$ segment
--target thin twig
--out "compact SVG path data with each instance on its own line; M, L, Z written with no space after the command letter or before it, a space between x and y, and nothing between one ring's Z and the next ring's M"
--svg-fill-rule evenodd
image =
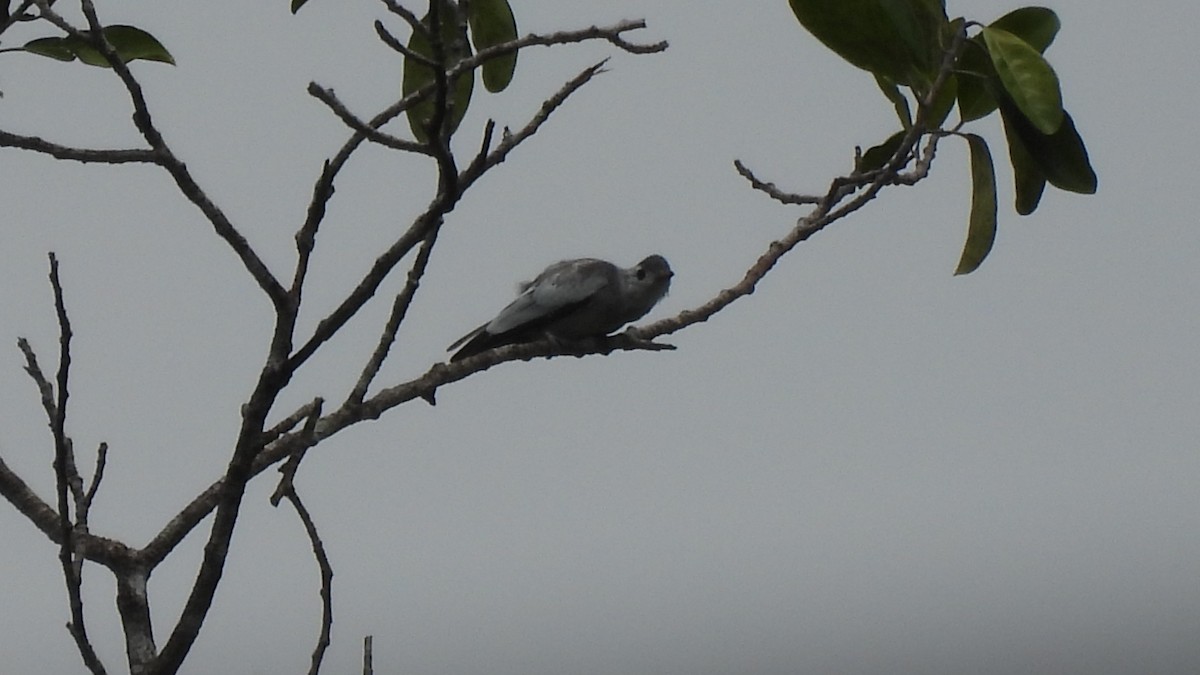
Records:
M311 544L314 556L320 570L321 580L320 595L322 602L322 619L317 643L311 656L309 675L318 675L324 655L331 642L331 634L333 619L332 592L333 571L323 543L311 515L302 502L293 485L289 485L285 496L293 506L302 522Z
M117 150L77 148L54 143L35 136L26 136L0 131L0 147L11 147L45 154L61 160L71 160L86 163L106 163L111 164L134 163L158 163L158 157L154 151L143 149L131 149Z
M734 165L738 173L750 182L753 188L765 193L773 199L784 204L815 204L820 201L820 197L801 195L782 191L773 183L763 181L756 177L751 170L744 165L740 160L734 159Z
M382 366L396 338L396 334L410 307L425 271L440 228L433 228L422 243L412 267L409 272L405 287L396 297L388 320L377 345L350 394L348 399L355 402L362 402L368 388Z
M511 152L523 142L534 135L556 110L573 94L599 74L605 72L604 66L609 59L604 59L586 68L566 83L553 95L544 101L538 111L527 124L515 133L505 133L497 147L488 153L480 152L463 172L459 179L463 189L471 185L488 170L503 162ZM485 140L490 141L490 127L485 134Z
M81 7L89 25L88 33L81 32L52 10L48 0L34 0L42 16L75 39L87 41L104 56L125 87L134 108L133 120L136 127L151 148L156 162L171 175L181 193L200 210L220 237L225 240L258 284L277 308L285 305L287 296L282 286L245 238L224 213L208 196L195 180L183 162L176 157L154 124L140 84L106 38L91 0L81 0Z
M277 506L279 502L291 488L297 471L307 449L306 447L299 447L279 470L281 477L279 484L270 499L271 506ZM309 440L313 437L316 423L320 420L324 400L318 397L304 407L308 412L300 434Z
M373 675L373 636L368 635L364 637L363 646L363 675Z
M332 90L320 86L315 83L310 83L308 87L308 93L322 102L349 127L364 136L367 140L392 149L421 154L430 154L428 148L423 144L401 138L381 132L356 116L338 99Z
M25 357L26 361L24 369L34 381L39 391L40 399L48 420L53 420L57 414L53 386L48 380L41 369L34 351L27 339L22 337L18 339L18 347Z
M414 31L421 33L426 40L429 40L430 36L429 28L423 24L416 14L394 0L381 0L389 11L401 17L410 27Z
M101 675L105 670L88 638L83 609L80 568L76 564L75 537L68 498L71 493L72 472L67 465L72 463L70 441L66 435L65 426L69 393L70 351L72 335L71 325L65 306L64 294L59 275L58 261L54 253L49 253L50 280L54 295L55 308L60 330L59 366L56 377L56 399L51 424L55 447L55 469L58 512L62 539L59 551L59 557L68 594L71 618L66 627L74 640L86 666L94 673Z
M284 497L292 504L301 520L311 544L321 575L322 621L317 643L312 654L309 674L317 675L325 652L329 645L333 620L332 611L332 586L333 572L323 543L311 515L300 498L295 488L295 477L306 451L307 447L300 447L279 470L282 475L279 483L269 502L275 507ZM309 411L301 434L307 438L311 438L320 417L323 401L318 398L305 407Z
M298 424L311 418L315 413L319 412L319 407L322 403L322 399L318 398L303 406L270 429L264 432L262 442L265 444L273 441L280 436L290 431Z
M104 475L107 459L108 446L106 442L102 442L99 446L93 475L89 487L77 507L76 516L82 530L87 531L87 519L92 505Z
M399 41L386 27L382 22L377 20L374 25L377 35L385 45L408 58L432 68L436 68L438 64L427 56L414 51ZM428 36L428 31L422 26L422 31Z

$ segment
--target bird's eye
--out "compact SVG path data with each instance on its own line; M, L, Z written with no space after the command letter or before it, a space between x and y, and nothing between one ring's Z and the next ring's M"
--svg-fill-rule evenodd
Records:
M646 270L639 268L636 273L637 280L644 280L646 276Z

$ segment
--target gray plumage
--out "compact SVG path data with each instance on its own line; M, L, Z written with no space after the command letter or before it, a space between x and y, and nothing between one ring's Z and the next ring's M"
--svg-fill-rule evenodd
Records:
M459 349L451 358L453 362L495 347L547 338L566 341L603 336L645 315L667 293L673 273L666 259L659 255L651 255L633 267L624 269L606 261L590 258L566 260L550 265L533 280L520 286L520 295L493 319L454 342L447 350Z

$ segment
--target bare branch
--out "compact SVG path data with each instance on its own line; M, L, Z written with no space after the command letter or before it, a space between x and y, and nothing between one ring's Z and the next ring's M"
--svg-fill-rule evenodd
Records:
M373 636L369 635L364 637L363 646L363 675L373 675Z
M464 189L493 167L505 161L509 153L526 140L535 134L551 115L556 110L573 94L599 74L605 72L603 67L609 59L605 59L586 68L566 83L553 95L544 102L539 110L527 124L515 133L505 133L496 148L489 153L481 151L464 171L459 180ZM485 133L485 151L490 140L491 122Z
M213 203L192 176L185 164L176 157L154 124L140 84L106 39L91 0L81 0L81 6L89 24L89 32L85 34L74 27L52 10L48 0L34 0L42 16L74 38L87 41L101 53L125 86L134 109L133 122L152 150L156 163L163 167L172 177L181 193L200 210L220 237L225 240L275 306L279 308L286 305L287 295L282 286L240 232L217 205Z
M8 501L53 543L60 544L62 539L62 533L59 516L55 509L44 501L0 458L0 495ZM121 542L78 531L75 543L76 552L85 558L114 569L124 566L134 557L134 551Z
M321 575L322 621L317 643L312 655L309 673L315 675L319 672L324 654L329 645L333 619L332 612L332 586L333 572L322 541L311 515L296 492L294 482L296 474L308 446L302 446L296 450L284 465L279 470L282 475L280 482L270 500L272 506L277 506L281 499L286 498L293 506L301 520L311 544ZM309 412L301 434L305 437L311 439L321 412L323 401L319 397L305 407Z
M85 664L93 673L102 674L105 670L88 638L83 610L80 569L75 562L76 551L74 529L69 510L69 498L71 494L71 484L79 479L75 471L70 442L64 429L69 395L70 350L72 333L70 321L65 306L64 295L59 274L58 261L54 253L49 253L50 280L54 294L55 307L60 331L59 365L56 377L56 398L51 423L55 449L54 468L55 472L58 514L61 539L59 557L68 594L71 618L66 627L74 639Z
M26 136L0 131L0 147L10 147L32 151L51 156L57 159L77 161L85 163L106 163L111 164L134 163L158 163L158 157L152 150L138 149L115 150L75 148L54 143L35 136Z
M102 442L98 449L97 458L91 483L83 497L76 506L76 517L78 525L85 531L87 531L88 516L95 497L104 475L107 459L108 443Z
M638 44L624 39L623 34L632 31L646 28L645 20L626 20L610 26L601 27L596 25L583 29L556 32L547 34L530 34L512 41L498 44L478 51L473 58L467 61L472 67L498 56L530 46L549 46L582 42L599 39L609 42L623 51L634 54L645 54L658 53L667 49L670 44L666 41Z
M270 499L271 506L277 506L279 502L292 488L295 475L308 447L301 447L296 450L285 464L278 470L282 475L280 482ZM316 423L319 421L323 405L323 399L317 398L304 408L309 411L303 427L301 433L306 439L311 439L314 433Z
M418 53L410 49L391 33L382 22L377 20L374 25L378 36L388 47L401 54L407 58L411 58L432 68L436 68L438 64L427 56ZM421 24L421 31L428 37L429 33Z
M0 458L0 494L52 541L58 543L61 538L61 529L58 514L51 506L44 501Z
M264 433L262 442L265 444L273 441L280 436L290 431L298 424L309 419L315 414L319 415L320 404L322 406L322 399L318 398L313 401L303 406L270 429Z
M815 204L820 201L820 197L801 195L782 191L773 183L761 181L739 160L734 159L734 165L739 174L748 180L753 188L768 194L771 198L784 204Z
M410 27L414 31L422 33L427 40L430 37L429 30L412 11L408 9L394 0L381 0L389 11L401 17Z
M25 370L34 381L39 391L43 408L47 415L47 419L51 421L56 417L56 406L53 387L41 370L36 355L27 339L19 337L18 346L24 355L26 360Z
M433 229L422 243L412 267L409 272L405 288L396 297L390 314L379 342L349 396L348 400L355 402L362 402L368 388L384 362L396 337L398 329L405 317L417 290L428 263L439 229Z
M308 87L308 93L318 99L328 107L349 127L365 137L369 141L397 150L422 154L430 154L428 148L423 144L399 138L379 131L350 112L337 98L332 90L320 86L315 83L310 83Z
M317 644L312 654L309 675L317 675L326 650L331 642L331 632L333 620L332 597L332 582L334 574L323 543L310 514L292 485L289 486L285 496L293 506L301 520L308 536L321 574L320 596L322 601L322 618Z

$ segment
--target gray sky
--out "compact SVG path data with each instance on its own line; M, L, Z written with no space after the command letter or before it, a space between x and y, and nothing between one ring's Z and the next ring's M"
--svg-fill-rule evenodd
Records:
M977 274L954 278L969 201L965 148L945 141L928 182L895 191L801 246L748 299L672 339L679 351L505 365L441 390L436 409L417 402L335 438L307 458L298 482L333 556L336 623L327 672L355 672L363 634L375 635L376 672L484 674L919 673L1193 673L1200 669L1200 493L1197 227L1190 167L1197 155L1194 2L1049 1L1065 25L1049 54L1101 180L1095 197L1049 191L1035 216L1015 216L1009 175L1000 167L1001 229L993 254ZM561 257L600 256L625 265L660 251L677 271L672 292L652 318L694 306L728 285L801 214L751 191L730 165L736 157L784 187L814 193L849 167L854 145L874 144L894 131L893 115L868 76L840 61L801 30L784 3L513 1L523 33L646 17L645 41L671 40L665 55L621 55L453 213L384 383L402 382L444 357L445 345L504 306L517 283ZM233 256L160 174L148 168L73 166L4 151L0 340L4 345L0 454L49 498L51 443L14 339L27 335L50 365L57 347L44 253L58 252L76 333L71 429L78 449L110 442L109 474L92 516L94 530L140 544L220 472L267 342L269 307ZM372 37L377 5L314 0L295 18L274 2L113 3L106 20L146 27L168 44L180 66L137 66L161 128L198 177L279 274L322 161L347 133L303 88L316 79L366 117L396 97L399 63ZM317 571L295 515L268 505L272 477L254 484L215 607L184 672L300 673L318 629ZM345 172L320 241L308 302L310 327L429 197L428 163L370 148ZM79 145L117 147L135 143L124 98L110 73L6 53L0 60L0 128ZM55 549L8 505L0 509L0 651L7 673L78 672ZM502 95L476 96L458 141L466 153L488 116L517 127L560 83L613 49L590 45L522 53L514 85ZM344 396L385 316L387 301L371 308L299 378L284 404ZM171 625L193 575L204 536L194 535L150 581L158 628ZM125 666L109 578L94 567L86 578L90 628L111 670ZM985 0L950 2L950 12L989 21L1016 5ZM975 124L1005 158L997 123Z

